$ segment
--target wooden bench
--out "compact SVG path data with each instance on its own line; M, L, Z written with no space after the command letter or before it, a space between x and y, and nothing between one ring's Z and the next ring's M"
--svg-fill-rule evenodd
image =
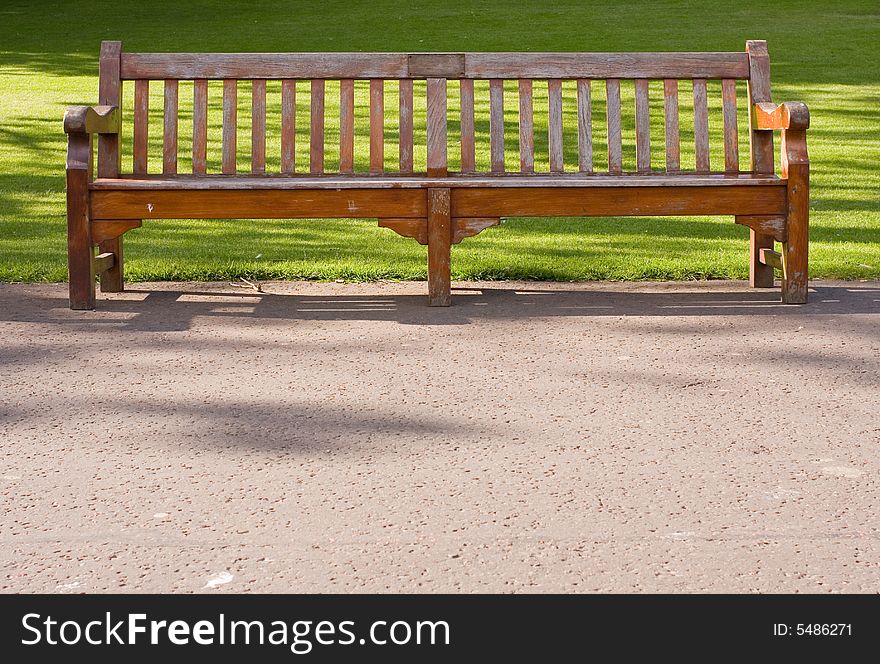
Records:
M104 292L123 290L122 235L148 221L172 218L379 218L379 225L427 245L429 304L450 305L450 247L509 216L559 216L730 215L750 229L750 286L773 287L774 269L782 270L782 302L803 304L807 297L809 170L806 142L809 114L803 103L771 103L769 58L765 41L748 41L744 53L422 53L152 54L123 52L120 42L103 42L100 57L99 106L69 108L63 123L69 139L67 170L70 306L75 309L94 309L96 274ZM238 142L238 88L251 96L249 169L242 173ZM750 158L743 169L737 120L737 99L747 96ZM158 93L160 80L164 97L161 116L150 111L151 91ZM305 164L304 129L308 128L308 172L297 171L297 144ZM774 170L773 129L781 132L780 173ZM92 135L97 135L97 175L92 177ZM131 132L123 132L123 108L131 114ZM666 139L652 151L652 99L655 137ZM518 142L518 164L504 151ZM182 114L186 121L186 146L179 139ZM387 143L396 144L398 155L384 155ZM133 93L123 99L123 85L133 81ZM122 146L131 147L130 157L122 158ZM711 161L710 135L717 137Z

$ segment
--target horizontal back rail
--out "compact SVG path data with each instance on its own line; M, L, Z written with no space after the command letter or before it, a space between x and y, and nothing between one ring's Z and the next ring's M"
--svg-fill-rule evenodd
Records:
M121 78L125 80L174 78L179 79L391 79L414 78L486 79L541 79L670 78L749 79L749 60L746 52L620 53L506 53L140 53L122 53L121 58Z

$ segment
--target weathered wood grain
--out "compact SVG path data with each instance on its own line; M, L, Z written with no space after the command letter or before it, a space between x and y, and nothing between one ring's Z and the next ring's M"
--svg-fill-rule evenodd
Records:
M324 172L324 155L325 91L325 81L320 79L311 80L310 123L310 173L319 174Z
M548 80L548 134L549 168L551 173L560 173L564 171L563 134L562 107L562 79L555 78Z
M680 170L680 142L679 119L678 88L678 81L674 79L665 79L664 84L664 100L666 163L666 172L675 173Z
M413 173L414 127L413 115L414 109L413 81L409 79L400 79L399 84L399 166L401 173Z
M99 104L121 108L121 96L120 63L122 44L118 41L104 41L101 45L99 61ZM120 149L121 143L118 133L112 134L98 135L98 160L97 169L98 177L117 177L120 171Z
M225 174L234 174L237 170L237 79L225 79L223 83L223 113L222 136L222 150L221 171Z
M177 174L178 147L178 80L165 80L164 86L163 129L163 174Z
M722 108L724 135L725 167L725 171L732 173L739 171L738 135L736 101L736 81L731 79L723 79L722 84Z
M384 81L380 79L371 79L370 84L370 106L369 110L370 126L370 172L376 174L384 172Z
M253 79L252 84L252 121L251 172L255 174L264 174L266 169L266 79Z
M534 130L533 107L533 82L529 79L521 79L518 84L519 88L519 129L520 169L521 173L534 173Z
M450 208L450 190L445 188L430 188L427 193L428 214L427 219L428 241L428 278L429 306L449 306L451 302L451 275L450 271L452 234Z
M192 173L197 174L205 174L207 169L207 119L208 97L208 82L204 79L194 80L193 89L193 127L192 150Z
M353 173L354 165L354 81L350 79L341 79L340 84L340 158L339 167L340 173Z
M492 172L501 173L505 172L504 155L504 116L503 79L493 79L489 81L490 103L490 167Z
M296 80L286 79L281 82L281 158L280 170L284 174L293 174L296 169L295 149L296 141Z
M694 116L694 133L695 155L696 173L706 173L710 170L708 115L707 83L705 79L694 79L693 84Z
M622 171L622 149L621 126L620 87L619 79L606 79L606 107L609 173L619 175Z
M149 80L135 80L135 93L133 117L133 173L138 174L147 174L148 154L148 128L149 106Z
M460 104L461 108L460 115L461 137L460 141L461 159L461 172L466 173L475 173L475 129L474 106L474 82L470 79L460 79Z
M592 112L590 79L577 79L578 130L579 171L583 173L593 173Z
M443 78L428 78L427 83L427 169L429 175L437 177L445 176L448 172L447 145L447 80Z
M649 84L647 79L636 79L635 84L636 118L636 138L637 170L641 173L651 172L650 137Z

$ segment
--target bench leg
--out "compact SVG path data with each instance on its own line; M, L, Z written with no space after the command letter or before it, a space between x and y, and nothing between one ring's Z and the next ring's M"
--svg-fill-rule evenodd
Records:
M761 249L768 249L773 250L774 246L774 240L773 236L759 233L750 228L750 261L749 284L751 288L772 288L774 285L774 272L772 267L761 262L759 259Z
M69 297L70 308L76 310L95 309L96 289L92 261L94 254L88 212L88 171L85 166L89 163L90 142L87 135L72 134L69 139L68 166L66 174L67 196Z
M794 209L790 207L788 222L788 232L787 241L783 243L782 259L783 263L782 294L782 302L788 304L802 304L807 302L808 280L808 219L806 210Z
M451 302L451 251L452 229L450 210L450 190L446 188L430 188L428 192L428 216L427 220L428 240L428 280L429 306L449 306Z
M104 240L99 243L99 253L112 253L114 257L113 267L101 273L100 278L100 288L102 292L121 292L124 290L123 277L123 238L121 235L115 238Z

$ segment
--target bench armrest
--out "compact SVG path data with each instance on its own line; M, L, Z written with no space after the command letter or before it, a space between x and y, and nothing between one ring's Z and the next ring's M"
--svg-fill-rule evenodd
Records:
M73 134L79 133L86 134L117 134L120 130L120 116L118 106L74 106L67 109L64 118L64 133Z
M785 102L778 105L771 102L762 102L754 104L753 123L753 129L758 130L806 130L810 124L809 110L803 102Z

